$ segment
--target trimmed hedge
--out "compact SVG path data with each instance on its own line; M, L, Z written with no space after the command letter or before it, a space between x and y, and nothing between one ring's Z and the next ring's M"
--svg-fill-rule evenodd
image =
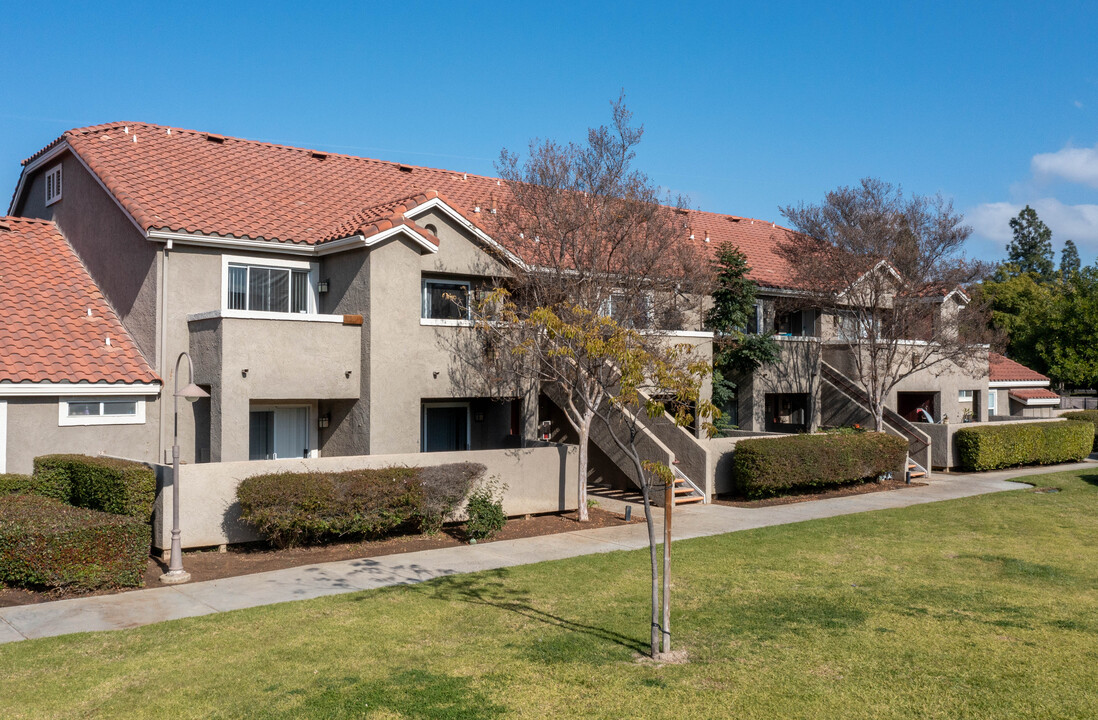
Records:
M22 586L91 590L105 587L142 585L151 541L151 526L134 518L69 506L51 498L32 495L10 495L0 499L0 581Z
M403 527L429 531L437 530L448 516L466 496L471 486L487 470L482 464L463 463L427 468L394 467L331 473L281 473L255 476L242 481L237 489L242 518L270 542L281 547L351 536L379 537Z
M982 471L1024 465L1044 465L1083 460L1090 454L1094 439L1094 426L1090 422L1070 421L1031 423L1019 422L1003 422L981 427L967 428L957 431L954 437L954 445L957 449L960 467L972 471Z
M1098 452L1098 410L1084 410L1064 413L1059 417L1070 420L1078 420L1093 423L1095 430L1095 434L1092 449Z
M736 493L749 498L759 498L814 488L828 487L875 479L885 473L901 471L907 454L908 443L900 438L883 433L868 432L853 434L807 434L776 438L759 438L743 440L736 444L732 462L733 487Z
M112 458L59 454L36 457L34 461L34 494L55 498L73 506L133 517L147 523L151 521L156 491L155 472L145 464Z
M10 473L6 474L0 474L0 496L15 494L41 494L34 492L33 478L28 475Z

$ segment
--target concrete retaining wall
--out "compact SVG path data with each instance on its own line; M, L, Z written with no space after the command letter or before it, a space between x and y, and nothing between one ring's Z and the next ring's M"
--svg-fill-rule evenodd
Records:
M576 509L577 487L576 446L555 444L532 448L462 452L332 457L303 459L214 463L180 466L181 539L184 548L203 547L260 540L253 530L240 521L235 489L243 479L262 474L281 472L339 471L392 466L422 467L461 462L481 463L487 467L486 478L495 478L507 486L503 500L505 512L510 516ZM169 549L172 511L172 467L157 464L158 491L153 526L153 546L160 549Z

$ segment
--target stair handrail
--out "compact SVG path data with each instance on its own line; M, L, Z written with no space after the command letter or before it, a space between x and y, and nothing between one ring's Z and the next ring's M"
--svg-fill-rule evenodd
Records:
M869 399L866 393L842 373L827 363L821 361L822 373L828 381L837 386L850 397L869 409ZM921 449L930 445L929 440L925 434L906 419L888 407L883 407L883 415L886 421L907 437L909 444L916 443L920 446L915 449Z
M678 467L673 465L671 469L675 477L682 480L702 498L702 503L707 505L708 501L704 492L684 473Z

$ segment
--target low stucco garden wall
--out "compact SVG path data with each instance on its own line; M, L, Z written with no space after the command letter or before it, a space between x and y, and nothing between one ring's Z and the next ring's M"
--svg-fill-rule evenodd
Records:
M1033 418L1005 417L1000 420L978 423L912 423L931 438L932 461L932 468L937 469L951 470L959 465L959 460L953 441L953 437L957 431L965 428L980 427L1008 422L1061 422L1062 418Z
M236 498L236 488L243 479L257 475L281 472L341 471L392 466L422 467L461 462L481 463L487 467L485 478L495 478L507 486L503 498L504 509L508 516L572 510L577 508L576 446L553 444L531 448L439 453L328 457L324 458L234 462L183 465L180 469L180 524L183 547L190 548L249 542L261 539L252 529L240 521L240 510ZM172 512L172 466L157 465L158 490L153 525L153 546L159 549L169 548Z

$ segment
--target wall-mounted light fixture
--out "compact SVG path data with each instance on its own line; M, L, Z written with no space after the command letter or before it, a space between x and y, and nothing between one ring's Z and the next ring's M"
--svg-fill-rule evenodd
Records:
M475 411L474 414L474 422L483 422L485 418L485 415L483 411Z
M330 414L325 414L318 417L318 427L323 429L324 428L328 428L330 424Z
M317 292L323 294L329 291L329 280L320 280L317 285Z
M350 370L346 370L345 373L345 378L350 378L352 374L352 371Z
M248 368L244 368L241 372L242 376L246 378L248 376L249 370Z

